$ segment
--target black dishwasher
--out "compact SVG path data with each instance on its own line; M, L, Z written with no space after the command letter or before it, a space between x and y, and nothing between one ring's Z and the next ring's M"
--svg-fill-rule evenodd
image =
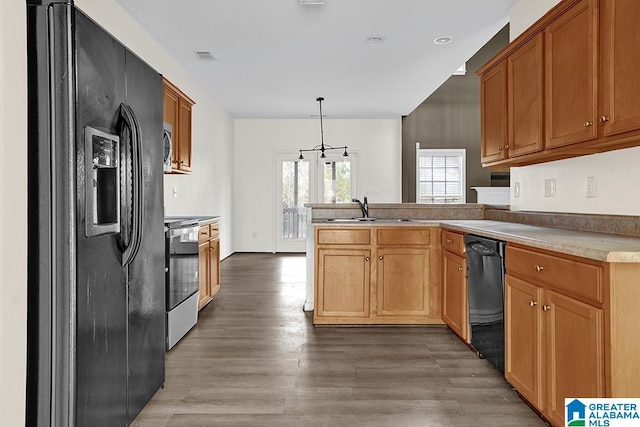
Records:
M467 255L468 277L468 299L471 345L504 375L504 264L505 242L472 235L465 235L464 239Z

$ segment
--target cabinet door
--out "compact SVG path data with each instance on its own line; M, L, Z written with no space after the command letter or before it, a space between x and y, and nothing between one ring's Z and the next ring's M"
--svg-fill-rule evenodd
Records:
M542 411L544 402L542 390L542 337L540 309L542 305L542 291L539 287L506 274L505 281L505 378L511 384L533 405Z
M481 105L482 139L481 154L483 163L493 162L504 159L506 155L504 148L507 143L507 86L506 79L507 77L506 62L503 62L482 76L481 81Z
M316 289L314 317L340 317L363 318L369 317L370 300L369 302L371 264L370 259L371 253L369 249L328 249L317 249Z
M210 284L211 294L212 298L220 289L220 270L219 266L220 260L220 244L219 239L213 239L208 243L210 244L209 251L210 273Z
M543 73L543 39L541 33L508 57L508 136L507 155L511 157L541 151L543 147L543 94L544 90Z
M546 148L552 148L595 139L597 135L596 116L597 30L597 8L594 0L582 0L546 28L544 32L545 39L546 73Z
M180 99L178 106L178 116L179 128L177 133L179 134L178 145L178 169L185 172L191 172L191 105L184 100Z
M377 316L426 316L430 315L429 296L429 289L430 251L426 248L378 248L377 254L378 258L377 263L376 300L375 299L376 312Z
M442 314L443 319L454 332L466 341L468 341L468 318L467 295L466 268L466 262L465 258L445 251L443 258L443 291Z
M172 169L178 169L179 141L180 136L177 131L178 127L179 96L164 84L163 89L163 120L172 126Z
M603 102L600 120L604 123L603 130L605 136L640 129L640 80L637 75L640 67L640 31L636 28L640 18L640 3L636 0L608 0L600 3L602 10L602 53L601 51Z
M547 290L542 315L544 319L545 331L547 387L547 403L544 411L550 420L557 425L564 425L564 399L572 397L594 398L604 396L604 368L603 311L599 309L554 292Z
M199 290L199 296L198 309L202 308L211 299L210 284L210 260L209 241L199 244L198 270Z

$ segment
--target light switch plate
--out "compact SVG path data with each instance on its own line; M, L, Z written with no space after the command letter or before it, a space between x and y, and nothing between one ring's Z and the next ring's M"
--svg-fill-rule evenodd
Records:
M544 180L544 197L555 197L556 195L556 182L555 178L549 178Z
M591 177L587 177L586 192L586 197L589 198L595 198L596 196L596 178L593 176L589 176Z
M520 197L520 193L521 189L520 182L518 181L517 180L514 184L514 195L513 193L514 198L518 198Z

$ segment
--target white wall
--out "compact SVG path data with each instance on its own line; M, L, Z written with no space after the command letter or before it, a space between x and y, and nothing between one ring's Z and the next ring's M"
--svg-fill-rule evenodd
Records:
M233 120L215 99L181 66L113 0L76 0L76 5L114 35L119 40L162 74L195 101L192 114L192 173L188 175L165 175L165 187L164 196L167 215L221 215L221 257L224 258L233 252L232 231L233 227L232 204L233 182ZM173 187L177 187L179 197L173 198Z
M235 125L234 234L235 249L239 252L275 252L276 200L275 163L274 153L288 150L295 153L302 148L310 148L320 143L319 121L315 119L236 119ZM359 197L367 195L370 203L401 201L401 119L324 119L324 142L334 146L348 145L349 151L358 152L359 184Z
M635 195L640 187L640 175L638 167L640 163L640 147L564 160L543 164L511 169L511 210L536 210L554 212L614 214L627 215L640 215L640 202ZM559 2L558 0L516 0L510 11L510 27L512 40ZM557 197L544 197L544 180L548 178L556 178ZM587 176L595 176L597 181L596 198L585 198ZM520 180L521 194L519 198L514 198L514 184Z
M510 7L510 40L514 40L519 35L534 23L553 7L561 1L559 0L518 0Z
M0 158L4 159L0 172L0 224L2 228L0 235L0 424L10 426L24 425L26 360L26 334L27 216L27 157L26 72L26 6L24 0L1 0L0 8Z
M557 161L518 168L511 168L511 210L530 210L554 212L577 212L603 214L640 215L640 197L638 197L638 187L640 183L640 147L580 157L566 161ZM556 179L556 197L544 197L544 179ZM596 177L596 197L587 199L587 177ZM514 198L513 187L516 182L520 183L521 198Z

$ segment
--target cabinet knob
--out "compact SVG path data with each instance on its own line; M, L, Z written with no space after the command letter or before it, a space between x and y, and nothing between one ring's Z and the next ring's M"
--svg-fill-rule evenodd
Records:
M542 310L545 312L551 310L551 306L547 305L543 305Z
M504 150L504 146L500 146L499 149L499 151L503 151Z
M366 262L370 261L370 257L365 257L365 261L368 261Z
M603 115L603 116L600 117L600 121L603 123L607 122L611 119L608 117Z
M215 249L213 248L209 248L209 251L213 251Z
M540 272L544 270L544 267L540 265L536 265L535 268L537 272Z
M530 307L533 307L537 305L537 302L535 301L530 301L529 303Z
M453 240L451 239L446 239L446 243L451 244L449 243L453 243Z
M383 260L383 256L379 256L379 260Z
M458 267L458 271L463 271L463 267Z
M593 126L593 121L585 121L584 126L585 127L589 127Z
M505 145L504 148L506 150L511 148L510 145Z

